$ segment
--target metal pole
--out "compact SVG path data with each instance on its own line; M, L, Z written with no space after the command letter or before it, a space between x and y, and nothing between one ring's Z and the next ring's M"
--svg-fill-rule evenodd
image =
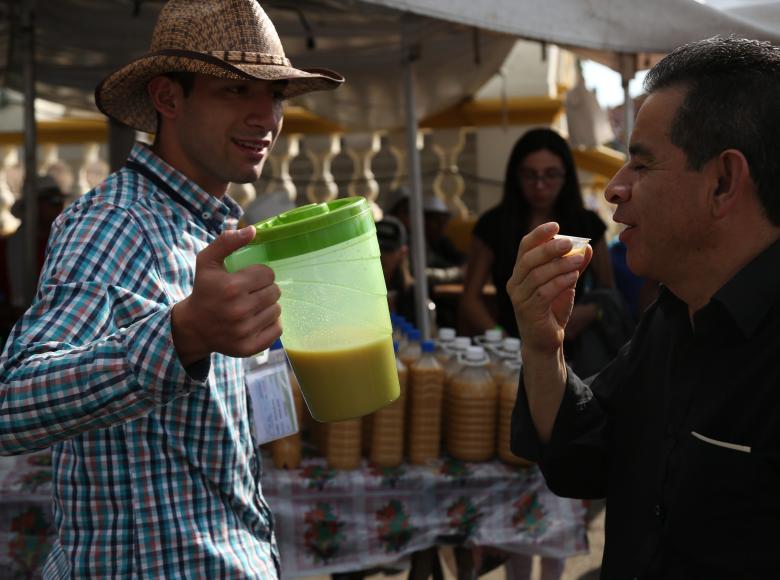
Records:
M634 77L637 70L636 59L636 55L632 54L623 53L619 55L619 65L624 95L624 149L627 156L630 138L634 123L634 112L633 101L630 96L629 87L630 82Z
M628 151L631 133L633 129L634 119L634 112L633 101L631 98L629 91L629 85L631 78L623 77L624 101L624 147L626 155L628 155Z
M25 304L31 304L35 294L39 274L38 253L38 216L37 183L37 137L35 107L36 92L35 83L35 0L24 0L22 5L21 28L23 67L24 103L24 146L25 176L23 188L24 209L23 224L25 234L24 277L24 294Z
M416 113L416 102L413 63L417 57L414 49L405 45L403 57L405 101L406 111L406 128L410 175L410 209L412 254L412 270L415 282L414 289L416 319L423 339L430 339L430 326L428 316L428 293L426 271L425 243L423 215L421 163L417 142L418 123Z

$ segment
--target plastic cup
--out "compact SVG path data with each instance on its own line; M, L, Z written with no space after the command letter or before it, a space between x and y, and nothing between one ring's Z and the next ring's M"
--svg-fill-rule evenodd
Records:
M578 237L558 234L554 236L554 239L567 239L571 241L572 247L570 251L563 256L578 255L584 255L590 238Z
M340 421L364 416L390 404L399 397L400 391L392 340L392 330L376 232L370 208L364 197L352 197L319 204L309 204L255 224L256 236L251 243L230 255L225 261L226 270L233 272L254 264L266 264L274 270L276 282L281 290L280 302L283 331L282 342L299 383L305 401L313 417L322 422Z

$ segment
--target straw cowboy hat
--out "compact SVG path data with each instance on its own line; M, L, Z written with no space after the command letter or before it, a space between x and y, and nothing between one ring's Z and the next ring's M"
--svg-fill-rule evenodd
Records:
M305 70L294 68L286 57L274 25L256 0L169 0L161 10L147 54L112 73L97 86L95 97L97 106L106 115L135 129L151 133L156 132L157 114L147 93L147 84L153 77L170 72L193 72L222 78L235 79L289 80L283 94L286 98L312 91L337 88L345 81L341 75L325 69L311 69Z

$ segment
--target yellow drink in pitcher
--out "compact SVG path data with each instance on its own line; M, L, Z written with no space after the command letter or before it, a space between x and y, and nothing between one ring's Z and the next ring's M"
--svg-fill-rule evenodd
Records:
M322 422L340 421L359 417L377 410L395 401L401 395L391 335L379 339L352 346L336 347L327 350L315 349L298 350L289 348L285 349L300 385L304 398L313 417Z

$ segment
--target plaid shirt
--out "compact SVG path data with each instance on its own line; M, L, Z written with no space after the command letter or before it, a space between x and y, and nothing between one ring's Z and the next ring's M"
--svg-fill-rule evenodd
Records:
M271 514L260 490L260 462L253 440L241 360L217 354L186 369L179 362L170 334L171 307L192 292L196 254L224 230L235 228L242 210L229 198L211 197L140 144L135 146L127 163L139 169L125 167L66 209L55 223L35 302L14 329L0 361L0 454L16 454L53 446L53 510L58 534L44 570L45 578L276 578L280 572Z

